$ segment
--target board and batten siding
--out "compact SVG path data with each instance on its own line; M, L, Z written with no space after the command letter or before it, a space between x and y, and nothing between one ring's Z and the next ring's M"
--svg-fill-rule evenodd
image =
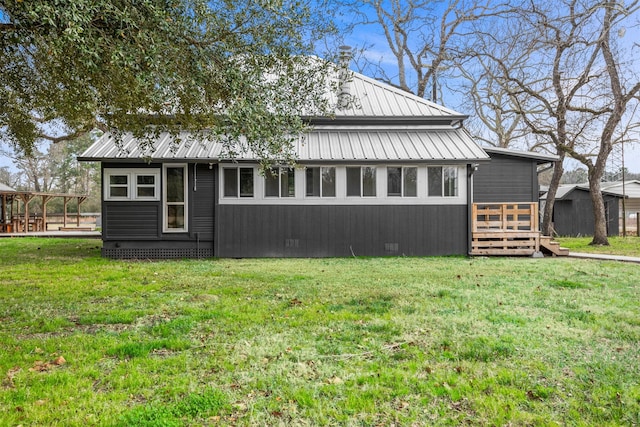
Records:
M388 256L459 255L467 253L467 205L366 205L305 205L301 206L281 205L218 205L217 219L219 224L216 244L218 257L321 257L344 256Z
M530 202L537 202L539 198L539 192L537 172L537 164L535 160L491 153L491 162L479 164L473 176L473 201L480 203Z
M561 200L556 200L554 204L553 223L555 233L561 236L593 236L595 224L593 206L589 192L579 189L575 189ZM604 194L605 212L607 216L607 232L608 236L617 236L619 233L619 198Z

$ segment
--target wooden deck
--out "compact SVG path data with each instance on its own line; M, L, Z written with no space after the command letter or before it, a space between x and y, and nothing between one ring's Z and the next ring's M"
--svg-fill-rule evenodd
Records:
M542 249L555 255L565 255L564 248L560 248L558 244L549 238L541 235L539 228L538 203L474 203L472 209L472 242L471 255L499 255L503 256L520 255L532 255L540 253Z

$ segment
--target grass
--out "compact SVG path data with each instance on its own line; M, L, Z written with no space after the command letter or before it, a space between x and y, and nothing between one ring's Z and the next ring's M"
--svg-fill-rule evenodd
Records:
M0 381L0 425L137 426L247 425L632 425L640 423L640 283L637 265L561 258L393 258L190 260L151 262L112 261L99 258L99 241L20 238L0 240Z
M608 246L596 245L590 245L593 237L565 238L557 238L556 240L560 242L561 246L568 248L573 252L596 253L637 257L640 257L640 238L636 236L630 236L626 237L610 237L608 238L610 245Z

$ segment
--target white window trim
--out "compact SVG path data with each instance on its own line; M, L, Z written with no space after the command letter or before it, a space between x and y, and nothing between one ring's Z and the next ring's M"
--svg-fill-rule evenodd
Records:
M160 168L151 168L147 169L143 168L104 168L104 201L160 201ZM127 189L128 195L125 197L110 197L110 190L111 187L109 178L115 175L122 175L127 176ZM154 176L154 197L137 197L137 176L145 175Z
M264 199L295 199L297 195L297 191L298 183L296 175L296 170L294 167L280 166L282 167L275 166L270 168L273 172L273 170L277 171L278 185L278 196L267 196L266 192L267 186L267 178L266 174L262 177L264 192ZM292 174L294 182L294 195L292 196L287 195L285 196L282 195L282 188L283 170L288 170L288 174ZM255 194L255 177L254 179L254 196ZM265 173L271 173L270 171Z
M360 196L346 196L350 199L376 199L381 198L380 193L380 181L378 175L378 171L379 167L372 165L361 165L359 166L356 165L352 166L345 166L345 172L347 168L359 168L359 169ZM375 195L364 195L364 180L363 169L365 168L371 169L374 171L375 185ZM346 192L347 180L346 176L344 184ZM382 193L385 199L387 198L386 191Z
M338 173L339 167L332 165L317 165L319 166L314 165L312 166L306 166L303 168L304 176L304 183L303 190L304 198L315 200L322 199L322 198L331 200L335 200L338 195ZM319 184L320 186L319 190L320 192L318 196L308 195L307 192L307 177L306 172L308 168L320 168L320 180ZM323 196L324 186L322 176L322 169L328 169L333 167L334 171L334 196Z
M385 183L386 186L383 194L385 194L385 198L390 199L400 199L404 198L416 200L419 196L420 167L413 165L388 165L385 169L386 174L385 177L386 178ZM388 190L388 176L390 168L400 168L400 181L401 187L399 195L389 195ZM416 169L416 196L409 196L405 195L405 170L411 168Z
M188 220L189 216L188 201L188 164L164 164L162 172L163 174L163 196L162 200L163 209L162 213L163 221L163 233L183 233L188 232L189 226ZM184 192L184 200L182 203L184 207L184 227L179 229L175 228L169 228L168 225L167 208L169 205L167 201L167 168L182 168L184 176L183 190ZM178 206L181 203L171 203Z
M432 199L456 199L460 197L461 190L460 171L460 167L451 165L429 165L427 168L427 177L426 194L427 198ZM430 196L428 193L429 189L428 176L428 168L441 168L441 180L440 184L441 188L441 196ZM445 168L450 168L456 170L456 195L445 195Z
M263 188L258 188L258 182L262 181L263 184L265 179L256 181L257 167L250 165L240 165L236 164L234 165L222 165L219 169L220 195L220 199L225 200L252 200L256 198L256 194L263 194L264 192L264 185L262 185ZM252 169L253 171L252 175L253 183L253 196L241 196L240 169ZM230 169L236 169L237 189L237 196L228 196L224 194L225 186L225 181L224 171ZM269 197L269 199L276 199L276 197ZM262 190L262 193L258 192ZM290 198L294 200L294 197Z
M296 196L283 198L265 197L264 179L260 177L259 166L254 164L220 163L218 170L218 204L223 205L276 205L280 206L293 205L391 205L467 205L467 181L465 177L466 165L462 164L441 163L437 164L416 163L395 164L363 165L348 163L305 164L295 168ZM417 167L417 197L409 196L405 197L387 196L387 187L386 170L387 166ZM427 167L452 167L458 170L458 196L428 196L427 179ZM377 171L376 184L376 197L370 196L346 196L346 167L375 167ZM254 171L254 197L238 197L224 196L224 168L252 167ZM336 197L306 196L306 167L335 167Z

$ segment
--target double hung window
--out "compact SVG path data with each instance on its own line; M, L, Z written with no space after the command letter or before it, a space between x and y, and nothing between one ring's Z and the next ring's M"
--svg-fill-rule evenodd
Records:
M164 169L164 232L183 232L187 230L187 172L186 165L166 165Z

